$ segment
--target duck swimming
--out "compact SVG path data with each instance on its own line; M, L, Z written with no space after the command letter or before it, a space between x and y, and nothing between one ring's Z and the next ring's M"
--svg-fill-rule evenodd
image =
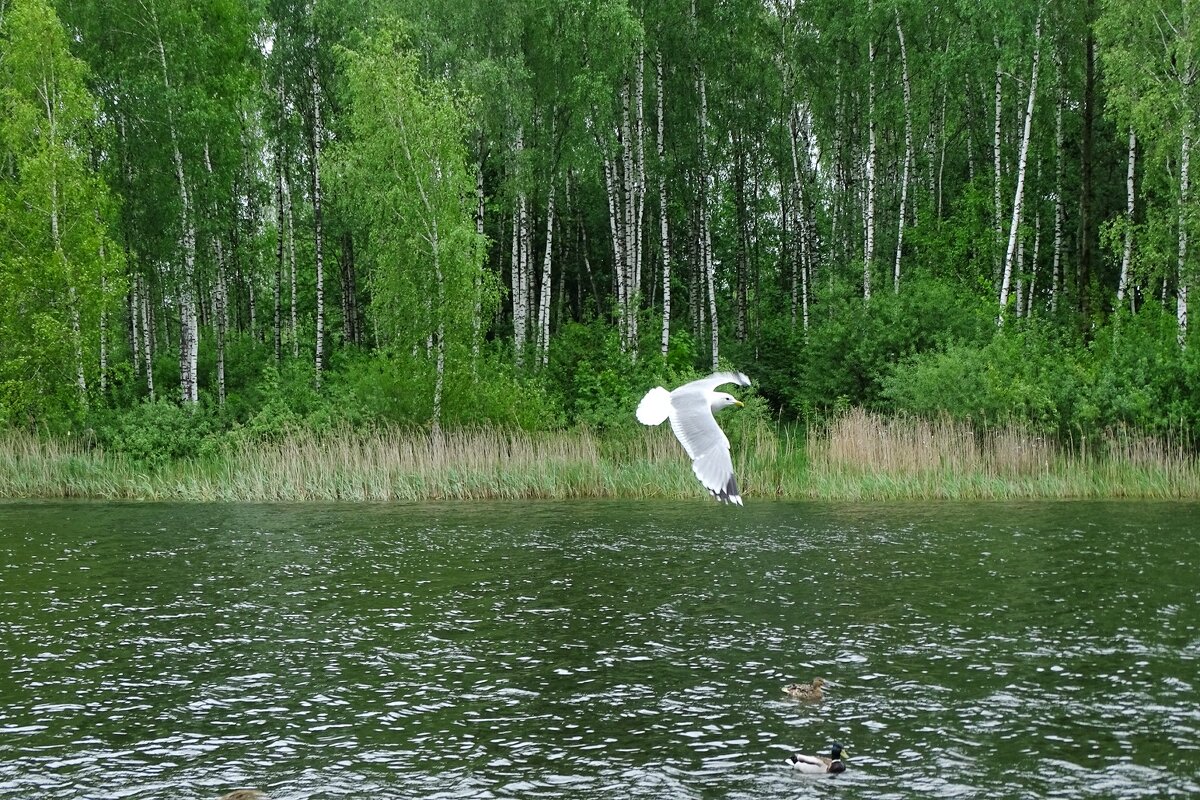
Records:
M846 767L844 762L843 747L840 743L832 742L829 756L813 756L797 753L790 756L788 760L791 767L801 772L812 774L837 774L845 771Z
M267 800L267 795L257 790L251 789L237 789L222 796L219 800Z
M822 687L825 683L824 679L818 677L810 683L793 683L783 687L782 691L792 698L797 700L818 701L823 697Z

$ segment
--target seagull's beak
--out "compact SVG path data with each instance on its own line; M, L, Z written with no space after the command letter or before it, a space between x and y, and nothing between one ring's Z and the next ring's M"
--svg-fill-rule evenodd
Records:
M739 407L744 407L744 403L742 401L738 400L734 400L734 404L738 406Z

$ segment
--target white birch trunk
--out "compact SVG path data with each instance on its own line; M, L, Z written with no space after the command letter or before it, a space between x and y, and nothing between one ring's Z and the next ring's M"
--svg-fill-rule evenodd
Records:
M634 281L635 272L636 244L633 238L636 199L634 185L633 147L631 127L629 86L627 81L621 91L622 119L620 132L622 165L620 187L622 203L621 226L622 247L624 258L619 277L622 287L621 293L624 299L622 307L622 325L626 351L636 355L636 341L634 337L634 314L630 313L634 305L637 286Z
M803 236L802 232L803 212L798 206L802 203L802 195L798 151L799 124L797 107L794 100L789 118L789 142L792 167L792 194L791 213L793 221L793 234L796 244L791 260L790 290L791 289L790 305L791 327L795 328L798 317L800 273L802 264Z
M937 174L936 197L936 211L938 220L943 219L943 197L944 177L947 149L946 122L946 116L948 97L947 87L943 84L942 99L940 114L940 132L939 161Z
M282 334L282 287L284 256L285 216L284 208L283 149L282 142L277 142L275 156L276 188L276 264L274 286L274 325L273 336L274 356L277 366L281 360ZM279 105L281 129L284 102L282 73L281 75L277 95Z
M899 42L902 68L904 119L905 125L905 153L902 173L900 202L894 268L894 292L898 294L900 285L902 251L904 238L907 200L909 181L913 160L913 132L911 106L911 90L906 48L898 6L894 7L896 30Z
M438 318L434 392L433 399L432 431L436 437L440 432L440 422L442 411L442 401L444 390L445 358L446 354L445 313L439 313ZM440 240L436 219L426 199L427 209L430 215L431 229L430 240L435 276L438 308L445 309L445 293L444 280L440 264Z
M198 401L197 380L198 331L195 294L193 283L195 271L196 235L183 161L172 113L168 107L168 127L176 179L180 195L181 246L183 258L183 275L178 288L178 298L180 310L180 377L181 399L184 404L193 404ZM155 43L157 48L165 93L169 97L171 93L168 68L164 45L158 26L156 11L151 4L151 14L155 29Z
M538 311L538 328L537 349L540 363L544 368L548 363L552 277L552 255L555 214L555 192L552 180L548 190L545 249L541 275Z
M288 256L290 292L290 299L289 304L291 345L293 358L299 358L298 312L297 265L294 220L294 211L291 190L285 169L282 177L283 183L283 193L287 224L286 233Z
M706 208L702 213L703 237L703 253L705 280L705 287L708 299L708 308L710 321L711 347L712 354L711 363L714 372L718 370L719 356L719 330L715 292L715 266L713 257L711 235L710 218Z
M718 370L719 356L719 329L715 291L715 267L712 252L709 205L712 185L711 171L708 159L707 133L708 129L706 78L702 69L699 76L700 120L699 127L703 191L699 211L701 240L699 244L704 285L704 290L707 294L710 330L711 356L711 364L714 372Z
M656 138L659 172L660 240L662 263L663 305L661 336L661 352L663 359L667 358L669 349L671 314L671 254L669 232L668 200L666 186L666 169L664 127L664 87L662 63L662 55L660 51L656 65L656 87L657 97Z
M514 344L514 363L519 367L523 365L528 334L528 297L529 289L526 282L528 256L526 250L528 217L527 198L523 187L518 189L513 222L513 241L511 251L512 260L510 283L511 299L513 308ZM515 173L519 186L523 181L520 166L524 149L523 128L518 126L513 145L516 166Z
M1132 125L1129 130L1126 181L1127 198L1126 209L1126 225L1123 237L1123 246L1120 273L1117 294L1117 302L1118 306L1122 304L1128 290L1129 274L1133 245L1133 229L1135 213L1135 175L1137 148L1137 137Z
M320 389L322 380L324 356L324 337L325 315L324 290L323 232L323 219L321 173L321 154L324 134L321 112L321 91L315 66L312 70L311 81L313 108L313 127L311 148L312 154L312 192L314 211L314 245L316 308L315 341L315 352L314 363L316 388Z
M1055 122L1056 160L1054 241L1053 245L1050 308L1052 313L1057 311L1059 295L1062 291L1063 257L1063 243L1065 227L1064 177L1065 173L1065 140L1063 124L1063 112L1066 101L1065 93L1061 86L1061 63L1056 54L1055 60L1059 83Z
M68 286L68 300L70 308L71 338L75 361L76 373L76 386L81 405L87 406L87 385L84 368L82 340L81 315L80 315L78 295L76 288L73 283Z
M100 247L101 267L102 271L100 277L102 303L99 318L99 385L101 394L107 394L108 347L108 320L107 305L108 285L106 272L107 268L107 259L102 238Z
M226 292L227 288L225 261L222 244L220 238L214 238L215 254L217 265L217 283L214 301L217 332L217 363L218 397L219 405L224 407L226 396L226 371L225 366L226 334L228 325Z
M994 272L999 272L1000 262L1000 246L1002 239L1002 219L1003 213L1001 196L1002 158L1001 120L1002 116L1002 66L999 59L1000 45L998 37L994 37L994 45L997 52L997 60L995 70L993 148L993 238L994 242L993 251Z
M57 163L51 163L49 173L49 219L53 254L62 270L68 285L68 301L71 330L71 339L75 363L75 382L80 402L86 406L87 388L83 358L81 322L78 295L70 265L62 245L61 237L59 204L59 189L57 177ZM41 92L47 126L47 134L53 149L58 146L57 126L57 110L59 102L55 88L50 86L47 76L43 74Z
M128 301L128 312L129 326L127 331L134 378L138 378L142 376L143 363L141 358L140 335L141 322L140 313L140 299L139 284L136 276L132 276L129 284Z
M1041 18L1039 14L1035 28L1035 45L1030 86L1024 121L1024 127L1018 161L1017 180L1002 279L999 300L999 309L997 324L1002 325L1008 302L1010 284L1012 277L1014 256L1018 239L1031 130L1031 126L1035 103L1040 59Z
M1188 299L1189 277L1187 268L1188 250L1188 216L1190 196L1190 155L1193 127L1190 108L1183 111L1187 116L1183 124L1181 135L1180 174L1180 199L1178 225L1177 292L1176 312L1177 318L1177 340L1179 347L1183 348L1186 344L1188 328Z
M477 273L473 280L472 351L472 371L475 375L480 354L482 322L482 273ZM476 175L476 196L475 229L478 242L482 242L485 231L484 225L485 221L484 160L483 133L481 128L479 135L479 156Z
M226 303L225 299L226 287L225 262L222 242L220 236L213 234L212 243L217 272L217 280L213 298L215 323L217 331L217 367L218 401L220 406L224 407L226 396L225 361L225 343L227 324ZM205 168L211 181L213 173L208 142L206 141L204 147L204 156Z
M151 328L151 315L149 299L147 295L148 290L143 277L139 275L137 279L141 289L140 293L142 297L141 308L142 326L142 340L143 358L145 365L147 393L152 403L156 398L153 371L153 342Z
M869 43L868 108L868 149L865 170L865 188L866 194L864 208L865 243L864 248L863 291L864 301L869 301L871 296L871 269L874 258L874 251L876 184L876 165L877 151L875 109L875 73L876 45L872 36ZM868 16L872 13L874 3L868 0Z
M1035 216L1033 248L1030 273L1030 280L1025 307L1025 316L1030 317L1033 312L1033 300L1036 292L1041 235L1041 223L1042 217L1040 205L1035 207Z

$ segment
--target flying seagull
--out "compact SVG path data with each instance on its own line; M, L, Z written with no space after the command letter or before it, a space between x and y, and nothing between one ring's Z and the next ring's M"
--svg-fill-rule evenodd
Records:
M675 434L692 460L694 474L719 502L743 505L733 472L729 441L713 417L714 412L731 405L743 406L741 402L728 393L715 391L716 387L731 383L745 387L750 386L750 379L740 372L721 372L683 385L670 392L661 386L651 389L640 402L636 412L637 419L645 425L658 425L668 418Z

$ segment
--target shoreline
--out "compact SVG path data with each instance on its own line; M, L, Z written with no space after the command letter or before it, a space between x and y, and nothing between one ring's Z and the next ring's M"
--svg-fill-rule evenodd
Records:
M483 428L430 434L417 431L297 433L277 441L240 442L213 454L150 465L64 440L11 431L0 435L0 500L73 499L157 501L297 502L582 499L707 499L670 431L648 430L629 435L600 435L584 429L538 433ZM759 422L730 429L735 470L746 500L780 499L837 501L1103 499L1200 500L1200 462L1187 448L1142 435L1110 436L1099 449L1070 452L1042 437L1010 429L982 432L962 422L891 419L855 410L805 434Z

